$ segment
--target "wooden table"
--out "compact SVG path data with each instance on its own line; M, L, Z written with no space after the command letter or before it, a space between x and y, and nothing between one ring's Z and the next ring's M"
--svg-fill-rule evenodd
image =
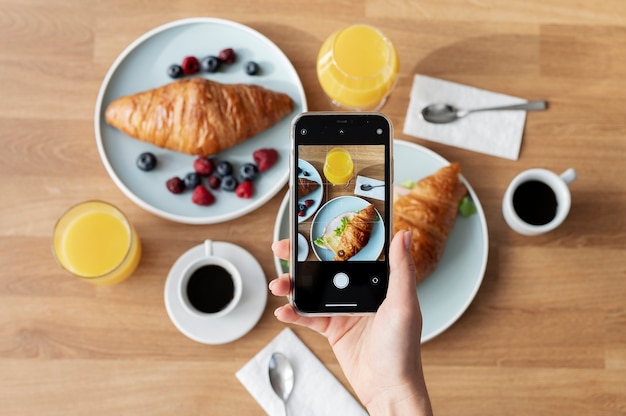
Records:
M100 83L115 58L134 39L158 25L183 17L214 16L244 23L268 36L288 55L301 77L311 110L331 109L316 80L314 66L317 51L326 34L352 22L366 22L379 27L396 43L401 61L399 82L384 111L396 125L396 136L428 147L449 160L458 161L485 208L491 246L486 273L478 295L459 321L423 347L424 372L437 415L624 415L626 409L626 1L574 2L551 0L460 2L385 0L347 1L321 0L310 4L287 1L154 1L0 0L0 265L0 415L138 415L262 414L262 410L233 374L284 328L271 314L284 300L270 297L265 313L252 332L230 345L206 346L187 339L171 324L162 302L166 274L177 257L207 237L241 244L260 261L269 281L276 274L270 249L274 222L284 191L253 214L217 225L196 226L174 223L146 213L123 195L105 172L94 142L93 111ZM418 73L530 99L547 98L550 110L528 115L520 158L514 162L402 135L412 78ZM51 231L57 217L73 203L96 198L118 205L136 226L144 245L143 261L133 277L116 287L95 287L69 277L58 267L51 253ZM534 238L514 234L503 221L500 205L506 185L520 170L540 166L559 172L575 166L580 176L571 186L573 203L569 218L557 231ZM294 327L294 331L343 383L347 384L326 341L314 332Z

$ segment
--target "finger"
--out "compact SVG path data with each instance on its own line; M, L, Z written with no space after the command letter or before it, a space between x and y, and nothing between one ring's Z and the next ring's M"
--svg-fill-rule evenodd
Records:
M329 323L330 317L308 317L299 315L295 310L292 305L288 304L276 309L274 313L277 319L285 323L299 325L313 330L323 335L328 327Z
M289 259L290 249L290 241L287 239L277 241L273 242L272 247L274 254L278 257L282 259L287 260Z
M415 268L411 254L409 249L411 240L411 233L408 231L399 231L393 238L390 248L390 278L387 296L392 299L399 300L407 296L416 297Z
M291 288L291 280L288 274L285 274L273 280L269 284L269 289L273 295L278 296L286 296L290 294Z

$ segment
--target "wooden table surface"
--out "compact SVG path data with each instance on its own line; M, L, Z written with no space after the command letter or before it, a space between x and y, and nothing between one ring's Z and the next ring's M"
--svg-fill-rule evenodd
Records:
M121 193L107 174L96 150L93 128L94 104L103 77L120 52L140 35L165 22L187 17L212 16L244 23L273 40L291 60L301 77L311 110L331 110L315 76L315 57L325 36L348 23L365 22L378 26L395 42L401 59L399 83L384 110L396 126L396 136L428 147L449 160L458 161L484 206L489 230L489 258L482 286L467 312L446 331L423 346L424 373L437 415L626 415L626 1L575 2L552 0L458 2L389 0L292 2L288 1L157 1L0 0L0 379L0 415L201 415L263 415L263 411L235 377L235 373L285 327L274 319L272 310L284 301L270 296L263 316L251 332L234 343L211 347L189 340L174 328L162 303L166 274L177 257L207 237L242 245L260 261L268 280L276 275L270 247L274 223L284 191L253 214L216 225L182 225L144 212ZM419 73L528 99L546 98L551 105L548 111L528 114L519 161L510 161L402 135L413 75ZM57 217L71 205L87 199L102 199L118 205L135 225L145 247L141 264L132 278L115 287L96 287L69 277L58 267L51 253L51 231ZM540 166L559 172L574 166L580 176L571 186L573 206L565 223L554 232L533 238L516 235L503 221L500 205L507 184L519 171ZM347 383L325 339L313 332L295 327L294 331L343 383Z

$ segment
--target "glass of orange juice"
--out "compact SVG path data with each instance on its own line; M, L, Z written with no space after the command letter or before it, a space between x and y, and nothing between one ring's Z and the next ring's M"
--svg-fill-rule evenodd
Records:
M108 203L100 201L87 201L71 207L56 223L53 235L53 251L56 258L62 267L75 276L95 284L108 285L119 283L131 275L139 263L141 255L141 243L135 230L122 212L114 206Z
M353 161L349 152L343 148L332 148L326 155L323 170L326 179L334 185L344 185L348 184L354 173L354 166Z
M346 109L375 111L381 109L395 85L399 68L399 62L396 49L388 38L383 35L379 30L371 26L363 24L356 24L348 27L331 34L322 45L317 57L317 75L322 88L335 105Z

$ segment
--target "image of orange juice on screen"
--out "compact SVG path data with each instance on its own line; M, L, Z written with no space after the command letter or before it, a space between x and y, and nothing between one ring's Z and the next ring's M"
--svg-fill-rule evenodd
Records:
M118 283L130 276L138 265L141 255L141 244L136 232L132 226L118 209L107 203L99 201L89 201L70 208L57 223L54 231L53 244L54 253L61 266L74 275L85 280L98 284L108 285Z
M349 152L342 148L333 148L327 153L323 168L324 175L328 181L335 185L343 185L348 183L354 174L354 166L353 161Z
M395 86L399 65L398 57L395 47L378 29L367 25L353 25L332 34L323 44L318 54L317 65L317 74L321 87L334 104L350 109L363 110L375 110L380 109Z

